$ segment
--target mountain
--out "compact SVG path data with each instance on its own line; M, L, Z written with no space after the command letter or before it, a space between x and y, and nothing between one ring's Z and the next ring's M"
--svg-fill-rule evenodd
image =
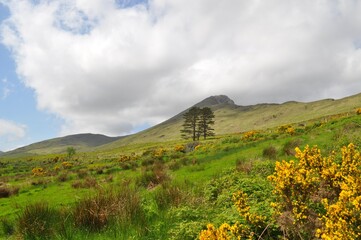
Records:
M265 129L291 123L301 123L310 120L323 117L330 115L353 111L357 108L361 108L361 94L352 96L337 100L331 99L326 99L307 103L301 102L291 101L280 104L268 103L246 106L241 106L237 105L228 97L224 95L214 96L209 97L194 105L197 107L209 107L215 112L215 123L214 127L216 135L235 133L258 129ZM183 115L188 109L167 120L155 126L138 133L123 138L106 145L98 147L100 149L109 149L125 145L134 143L157 142L180 139L180 131L183 121Z
M0 151L0 156L4 154L4 152Z
M348 112L354 112L356 108L361 108L361 94L352 96L337 100L331 99L326 99L307 103L292 101L280 104L268 103L246 106L242 106L236 105L234 101L225 95L212 96L207 98L185 110L171 118L155 126L135 134L122 137L109 137L97 134L80 134L47 140L29 145L3 154L2 156L12 156L31 155L55 153L62 153L66 152L67 147L74 147L79 152L85 151L108 150L130 144L153 142L159 142L180 139L180 132L183 122L183 114L193 106L200 107L209 107L215 112L215 123L214 127L216 135L228 134L252 130L265 129L291 123L302 123L310 120L324 117L330 115Z
M79 134L66 136L43 141L19 148L9 152L3 153L3 156L10 156L33 155L54 153L64 153L68 147L74 147L78 151L88 151L98 146L106 144L121 139L121 137L110 137L103 135L86 133L88 134Z

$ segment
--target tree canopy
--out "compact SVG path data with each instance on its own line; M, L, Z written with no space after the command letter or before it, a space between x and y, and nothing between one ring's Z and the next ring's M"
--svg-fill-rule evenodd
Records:
M184 122L182 126L183 128L181 131L182 137L187 139L188 138L192 138L193 142L194 141L199 139L201 135L205 139L210 136L214 136L214 129L210 126L215 124L214 118L215 116L212 110L208 107L201 108L197 107L193 107L183 115Z

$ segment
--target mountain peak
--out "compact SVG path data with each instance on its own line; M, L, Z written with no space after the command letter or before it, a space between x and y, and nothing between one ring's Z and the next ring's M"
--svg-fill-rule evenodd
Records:
M225 95L217 95L215 96L211 96L207 98L195 105L195 106L200 107L209 107L226 104L227 105L235 105L234 101L227 96Z

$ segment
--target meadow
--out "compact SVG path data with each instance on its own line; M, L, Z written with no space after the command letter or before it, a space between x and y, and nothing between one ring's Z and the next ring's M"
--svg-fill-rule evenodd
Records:
M357 161L361 158L358 150L361 145L361 116L355 112L332 115L309 121L278 126L272 128L222 135L203 141L192 142L184 140L161 142L131 144L106 150L96 150L92 152L77 152L73 157L62 154L51 154L28 157L0 158L0 238L5 239L204 239L312 239L352 239L360 237L360 197L355 189L360 185L361 180L358 174L361 168ZM345 218L341 220L335 219L336 213ZM347 209L342 208L341 202L347 204ZM341 176L335 172L343 172Z

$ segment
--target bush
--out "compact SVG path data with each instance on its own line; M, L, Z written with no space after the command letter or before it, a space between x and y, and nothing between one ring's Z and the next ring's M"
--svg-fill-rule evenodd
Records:
M166 171L164 164L158 161L150 168L145 168L143 169L141 174L136 180L137 185L145 187L152 188L156 186L157 185L169 180L169 177Z
M73 188L94 188L98 187L98 184L96 179L91 177L88 177L82 181L78 180L73 182L72 185Z
M273 160L277 158L277 149L273 146L268 146L270 147L266 147L263 151L263 157L270 159L274 159Z
M6 186L2 186L1 188L0 186L0 198L7 198L13 195L14 195L18 194L19 190L19 188L17 187L13 187L11 188Z
M77 202L74 211L74 217L75 225L90 231L98 231L108 226L113 223L116 223L125 226L132 224L137 224L141 226L144 224L144 213L141 206L141 201L139 195L135 190L128 187L123 187L118 191L111 190L103 191L98 191L95 196L89 196Z
M245 174L250 174L250 171L251 173L253 167L253 163L249 160L248 162L246 159L238 159L236 162L236 170L240 172L247 173Z
M165 209L171 206L176 206L180 205L184 197L183 193L180 188L180 187L174 185L168 184L162 184L155 192L155 199L159 209Z
M66 182L68 179L68 174L66 173L64 173L58 176L58 181L61 182Z
M295 148L300 146L300 145L302 142L302 140L298 139L294 139L296 140L291 140L285 143L282 150L284 151L282 152L288 156L294 156L296 152L295 153Z
M25 209L18 216L17 223L20 234L22 235L24 239L54 239L56 231L57 225L60 220L60 213L54 209L50 207L47 203L39 202L40 203L31 204L25 207Z

